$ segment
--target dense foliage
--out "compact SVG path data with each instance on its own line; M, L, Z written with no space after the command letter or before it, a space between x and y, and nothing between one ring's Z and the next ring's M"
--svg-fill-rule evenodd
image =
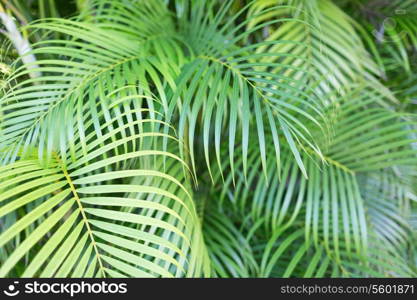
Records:
M3 24L1 60L2 84L0 107L0 277L298 277L412 277L417 275L417 0L256 0L252 1L146 0L14 1L2 1L0 8ZM23 51L16 41L27 42ZM13 21L20 31L13 33Z

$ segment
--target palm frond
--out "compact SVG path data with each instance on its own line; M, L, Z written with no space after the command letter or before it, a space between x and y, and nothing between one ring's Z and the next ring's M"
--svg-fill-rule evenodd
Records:
M148 114L147 110L128 110L123 113L112 113L107 121L101 113L101 124L102 136L96 140L94 130L84 137L85 141L81 144L79 132L76 132L77 142L74 151L75 160L66 157L67 164L55 151L48 166L41 165L36 154L32 160L24 159L2 167L1 200L5 203L0 210L1 216L15 214L16 222L4 230L0 237L1 245L7 249L14 249L1 265L0 274L5 276L26 256L36 249L36 254L22 274L14 275L48 277L85 276L89 277L124 276L150 277L159 276L194 276L208 274L209 267L196 213L189 184L184 172L188 167L180 158L171 152L162 151L155 147L148 149L154 138L161 138L165 135L151 130L156 125L148 119L136 118L136 114ZM124 127L114 127L121 119L130 117L134 120ZM86 129L94 129L94 122L85 122L90 124ZM161 171L161 164L165 164L166 172ZM168 137L175 145L175 138Z

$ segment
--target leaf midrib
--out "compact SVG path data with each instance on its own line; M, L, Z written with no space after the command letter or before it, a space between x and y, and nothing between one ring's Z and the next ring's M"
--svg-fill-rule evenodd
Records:
M82 218L86 228L94 250L96 254L99 265L100 270L104 278L106 277L106 273L105 273L103 264L93 233L87 217L85 211L72 180L61 160L59 156L55 153L54 154L54 155L59 164L62 171L66 180L67 181L76 202L81 213Z

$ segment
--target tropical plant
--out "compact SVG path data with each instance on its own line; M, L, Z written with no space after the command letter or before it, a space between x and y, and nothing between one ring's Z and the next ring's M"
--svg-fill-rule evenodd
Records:
M12 60L5 49L1 53L11 70L5 75L0 102L0 277L398 277L417 276L417 124L416 115L417 87L415 57L417 50L416 0L386 1L286 0L220 1L178 0L90 0L59 11L59 1L42 1L31 10L16 0L5 11L30 21L29 25L19 22L32 47ZM36 59L28 62L27 55Z

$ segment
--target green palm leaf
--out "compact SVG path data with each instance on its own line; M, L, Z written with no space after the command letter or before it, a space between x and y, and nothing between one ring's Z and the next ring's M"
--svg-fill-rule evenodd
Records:
M84 151L81 142L75 146L75 162L64 163L62 158L55 152L49 166L42 166L36 159L19 161L3 167L1 185L3 205L0 210L0 215L16 214L17 221L0 235L0 241L3 246L15 245L16 249L5 260L0 270L2 276L8 274L17 263L34 248L38 249L37 254L21 275L26 276L56 277L77 276L112 276L118 274L140 277L167 276L195 276L209 272L208 265L201 258L206 255L204 245L199 232L198 220L184 169L188 168L176 154L155 149L147 150L147 143L165 135L150 131L153 122L139 119L127 125L133 132L123 138L124 128L110 126L129 114L134 120L134 114L143 112L132 110L120 115L116 114L99 128L105 133L98 139L94 139L94 133L87 136ZM23 241L18 241L19 233L30 230ZM165 172L160 171L163 163L167 167ZM22 216L22 210L29 212ZM90 122L90 127L94 127L94 122ZM134 143L139 139L140 145ZM120 135L119 140L113 139Z
M31 1L27 3L13 0L0 4L1 21L5 29L0 39L3 45L0 54L0 277L386 277L415 277L417 272L416 202L417 198L417 147L415 54L417 29L414 0L392 1L384 5L379 1L291 0L211 1L159 0L94 0L58 5L52 1Z

